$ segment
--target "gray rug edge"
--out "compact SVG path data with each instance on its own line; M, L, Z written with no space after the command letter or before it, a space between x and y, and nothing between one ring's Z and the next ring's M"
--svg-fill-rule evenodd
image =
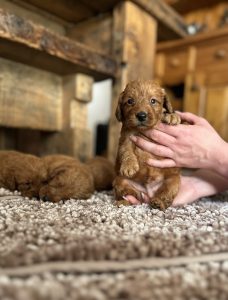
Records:
M75 262L69 261L63 261L51 262L26 266L19 267L15 268L0 268L0 276L19 276L23 277L32 275L36 274L41 274L47 272L55 273L59 272L76 273L80 274L87 273L105 273L127 271L145 269L154 269L184 266L191 264L228 261L228 252L219 253L196 256L191 256L193 257L186 256L171 258L166 258L158 257L121 261L79 261Z

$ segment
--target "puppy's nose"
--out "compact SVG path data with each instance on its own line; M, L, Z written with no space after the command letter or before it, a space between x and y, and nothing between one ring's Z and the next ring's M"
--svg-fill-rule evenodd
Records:
M45 195L45 197L44 195L41 199L45 202L49 202L50 201L49 197Z
M141 122L146 120L147 118L147 113L146 113L142 111L140 113L139 111L136 115L137 119Z

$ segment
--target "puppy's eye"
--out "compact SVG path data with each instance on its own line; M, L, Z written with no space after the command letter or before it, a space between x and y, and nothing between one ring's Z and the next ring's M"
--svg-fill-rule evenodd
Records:
M153 105L154 105L158 102L157 101L155 98L151 98L153 99L150 99L150 103Z
M127 104L132 105L135 103L134 99L130 98L127 100Z

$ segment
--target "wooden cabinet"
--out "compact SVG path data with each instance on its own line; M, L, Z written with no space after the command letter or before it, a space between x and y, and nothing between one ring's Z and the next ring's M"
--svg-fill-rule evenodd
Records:
M167 90L175 109L186 111L205 117L224 139L228 141L228 27L211 34L202 34L195 37L190 37L180 41L159 44L158 49L156 63L156 77Z

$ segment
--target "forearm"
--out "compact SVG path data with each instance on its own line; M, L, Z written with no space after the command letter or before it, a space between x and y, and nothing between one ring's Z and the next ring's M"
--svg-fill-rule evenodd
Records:
M217 173L215 173L212 171L202 169L194 172L193 171L192 178L193 176L196 180L195 188L198 194L198 197L208 196L211 195L228 190L228 180L222 176L221 176ZM204 184L201 183L203 182Z
M215 156L211 158L211 165L210 169L214 172L228 180L228 143L224 141L224 142L223 146L218 149L214 155Z

